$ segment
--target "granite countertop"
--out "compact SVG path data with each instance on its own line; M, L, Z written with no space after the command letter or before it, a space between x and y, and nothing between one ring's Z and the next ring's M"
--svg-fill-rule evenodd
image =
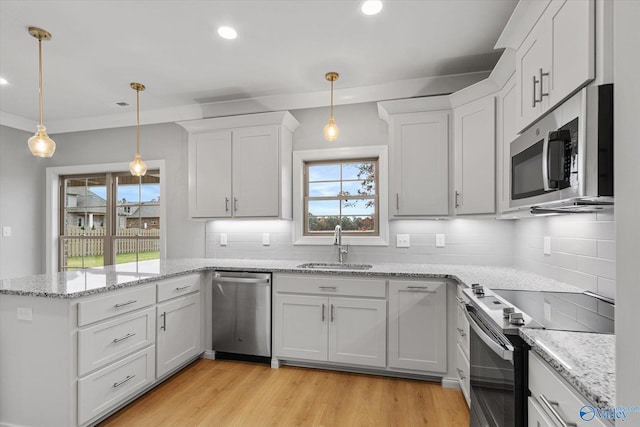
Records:
M298 266L309 261L299 260L204 259L177 259L148 261L46 275L40 275L0 280L0 294L70 299L111 291L180 275L212 270L258 271L262 272L367 276L390 276L412 278L447 278L469 287L474 283L479 283L490 289L500 289L583 293L583 289L532 273L508 267L461 265L387 263L373 264L370 270L325 269L321 270L307 269ZM613 406L615 393L614 356L615 335L610 335L520 328L520 336L562 376L596 405L603 408Z
M615 335L583 332L558 331L553 330L521 328L519 332L521 337L531 346L533 351L539 355L553 367L557 372L596 406L603 409L615 406Z
M288 273L410 277L415 278L449 278L469 287L473 283L479 283L490 289L549 290L580 293L582 289L535 274L508 267L499 267L464 265L424 264L380 263L367 270L324 269L320 270L297 267L308 261L282 260L215 259L178 259L147 261L45 275L31 276L0 280L0 294L6 294L67 299L80 297L124 288L179 275L215 269L246 271L260 271Z

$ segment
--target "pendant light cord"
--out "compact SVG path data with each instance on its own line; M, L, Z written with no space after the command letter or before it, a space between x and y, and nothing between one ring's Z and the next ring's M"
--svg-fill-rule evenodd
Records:
M333 117L333 89L334 79L332 79L330 83L331 83L331 92L330 96L331 100L330 107L330 116Z
M38 41L39 47L39 104L40 122L40 126L43 127L43 92L42 85L43 87L42 78L42 43L42 39L40 36Z
M139 158L140 152L140 124L139 103L139 89L136 89L137 97L137 134L136 132L137 137L136 156L138 156Z

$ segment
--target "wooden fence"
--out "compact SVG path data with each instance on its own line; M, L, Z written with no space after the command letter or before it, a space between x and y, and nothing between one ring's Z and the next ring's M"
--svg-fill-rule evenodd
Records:
M85 230L80 227L67 227L64 243L64 250L66 257L70 257L103 255L104 251L104 244L105 228L97 228ZM159 237L160 233L160 229L135 229L119 228L115 238L116 253L153 252L159 251L160 245ZM73 238L73 236L83 236L83 238Z

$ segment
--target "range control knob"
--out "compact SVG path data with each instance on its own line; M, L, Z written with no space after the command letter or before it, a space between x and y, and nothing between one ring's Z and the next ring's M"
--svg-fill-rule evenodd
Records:
M480 285L476 285L478 286L473 286L472 290L475 295L479 297L485 296L484 295L485 293L483 287Z
M515 325L523 325L525 322L523 317L523 313L519 312L509 313L509 323Z

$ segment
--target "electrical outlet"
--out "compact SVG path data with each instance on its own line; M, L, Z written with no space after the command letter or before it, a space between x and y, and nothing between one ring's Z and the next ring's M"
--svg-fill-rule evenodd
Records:
M227 234L225 233L220 233L220 245L222 246L226 246L227 244Z
M409 248L410 246L410 235L406 234L398 234L397 237L396 247L401 248Z
M544 255L551 255L551 243L550 238L549 236L545 236L543 242L543 251Z
M544 301L544 317L545 321L550 322L551 322L551 303L547 301Z
M262 245L265 246L269 246L270 244L270 234L268 233L263 233L262 240Z
M2 236L5 237L11 237L12 233L12 230L10 226L3 226L2 229Z
M437 248L441 248L445 247L445 234L436 234L435 237L435 245Z

